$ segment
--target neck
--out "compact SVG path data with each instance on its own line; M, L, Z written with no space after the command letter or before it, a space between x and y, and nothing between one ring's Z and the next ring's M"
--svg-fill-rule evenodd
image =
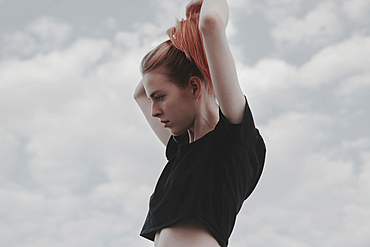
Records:
M215 100L212 98L213 99L203 100L200 99L197 107L198 109L198 113L195 119L194 120L193 126L189 129L190 142L193 142L199 139L214 129L217 124L219 120L219 108Z

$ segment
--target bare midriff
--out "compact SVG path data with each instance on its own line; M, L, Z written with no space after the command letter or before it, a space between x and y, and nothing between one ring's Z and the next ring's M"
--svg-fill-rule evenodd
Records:
M193 246L202 247L220 247L217 241L213 236L209 228L203 223L197 220L191 219L184 219L172 225L161 230L156 232L154 243L154 247L195 247Z

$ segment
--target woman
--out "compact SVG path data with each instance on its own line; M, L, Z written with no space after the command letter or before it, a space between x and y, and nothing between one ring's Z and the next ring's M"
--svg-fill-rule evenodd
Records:
M143 77L136 89L134 96L154 132L166 147L166 155L168 162L161 174L150 200L149 212L140 235L153 241L155 246L161 247L172 246L196 246L201 247L226 246L243 202L253 192L262 172L266 149L262 138L254 125L252 114L239 84L233 59L226 38L225 31L228 20L228 7L225 0L192 0L187 7L186 19L178 22L175 27L168 30L169 39L150 52L143 58L141 66Z

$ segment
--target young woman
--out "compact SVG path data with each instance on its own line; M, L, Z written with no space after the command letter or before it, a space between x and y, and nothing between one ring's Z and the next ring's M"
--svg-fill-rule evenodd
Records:
M186 19L178 22L175 27L168 30L169 39L150 52L143 58L141 66L143 77L136 89L134 97L153 130L166 147L166 155L168 162L161 174L150 200L149 211L140 235L153 241L156 247L190 246L205 247L227 246L230 235L234 226L236 217L244 201L253 191L261 175L265 158L265 144L254 124L253 118L245 96L240 88L234 63L226 38L225 31L228 20L228 7L225 0L193 0L187 6Z

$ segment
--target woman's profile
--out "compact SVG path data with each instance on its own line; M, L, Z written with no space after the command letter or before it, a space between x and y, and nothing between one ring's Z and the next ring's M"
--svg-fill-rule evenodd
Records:
M142 79L136 89L134 97L154 132L166 147L166 155L168 162L162 171L150 200L148 213L140 235L154 242L155 247L191 246L204 247L227 246L238 213L243 203L253 191L262 173L266 150L264 142L256 127L246 98L240 87L233 58L229 48L225 32L229 16L228 6L225 0L192 0L186 8L186 19L178 21L176 26L167 31L169 38L147 54L141 62Z

